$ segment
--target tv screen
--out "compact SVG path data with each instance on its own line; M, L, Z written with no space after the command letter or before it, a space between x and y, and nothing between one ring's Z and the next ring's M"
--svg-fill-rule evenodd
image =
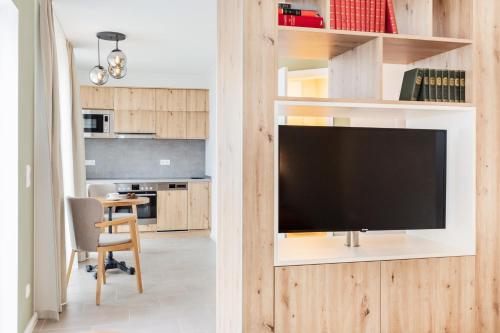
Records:
M331 231L400 230L423 229L445 229L446 191L446 155L447 133L441 130L333 127L279 126L279 233Z

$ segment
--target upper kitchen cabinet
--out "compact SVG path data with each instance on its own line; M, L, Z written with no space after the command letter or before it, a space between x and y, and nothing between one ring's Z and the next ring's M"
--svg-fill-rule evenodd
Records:
M204 111L208 112L209 110L208 94L208 90L192 89L187 91L187 111Z
M141 88L115 88L114 97L114 109L117 110L140 111L155 111L155 89Z
M186 111L187 107L187 93L185 89L156 89L156 111L162 111L179 112Z
M112 110L114 107L114 88L105 87L89 86L81 86L80 91L80 100L82 109L97 109Z
M156 128L155 125L156 121L155 116L155 111L142 111L120 110L115 110L115 133L130 134L151 134L156 132Z

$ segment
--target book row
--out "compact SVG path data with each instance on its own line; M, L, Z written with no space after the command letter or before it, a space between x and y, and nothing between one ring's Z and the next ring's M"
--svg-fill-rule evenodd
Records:
M393 0L330 0L330 29L357 31L374 32L398 33Z
M283 3L278 3L278 24L284 26L295 26L299 27L320 28L325 28L324 19L320 15L317 10L302 9L292 8L291 4Z
M461 70L434 69L424 68L416 68L405 72L400 95L400 100L413 101L446 102L450 102L465 103L465 94L466 82L465 71Z

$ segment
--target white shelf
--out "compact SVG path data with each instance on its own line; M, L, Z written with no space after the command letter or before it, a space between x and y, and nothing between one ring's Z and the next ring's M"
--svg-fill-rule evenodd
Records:
M278 240L275 259L275 266L282 266L337 263L395 260L438 257L463 256L475 255L474 248L468 248L453 247L412 235L402 234L360 234L360 241L361 246L357 248L345 247L345 236L338 236L326 238L309 237L299 238L286 238Z

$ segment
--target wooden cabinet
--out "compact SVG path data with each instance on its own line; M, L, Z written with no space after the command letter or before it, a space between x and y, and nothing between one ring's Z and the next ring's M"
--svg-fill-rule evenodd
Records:
M80 91L80 101L82 109L99 109L112 110L114 107L114 88L103 87L93 86L81 86Z
M142 111L120 110L115 110L115 133L155 133L156 130L155 125L156 119L155 115L155 111Z
M187 139L208 139L208 112L187 112Z
M156 111L186 111L187 105L187 91L184 89L156 89Z
M187 139L186 116L186 112L177 112L158 111L156 114L156 137L164 139Z
M155 111L155 89L139 88L115 88L114 97L114 106L115 110L145 111Z
M187 110L188 112L197 111L203 111L208 112L209 108L208 94L208 90L194 89L190 89L192 90L187 90Z
M166 191L157 191L157 229L160 231L188 230L188 190L168 190Z
M275 333L333 332L338 333L349 333L358 332L375 333L380 332L380 262L365 262L363 263L353 263L326 265L315 265L280 267L275 268Z
M474 257L449 257L445 258L438 258L407 260L387 261L381 263L381 333L400 333L443 332L466 333L474 332L474 314L475 294L474 290L475 272L475 262Z
M203 229L209 229L210 213L210 182L193 182L188 185L188 230Z

